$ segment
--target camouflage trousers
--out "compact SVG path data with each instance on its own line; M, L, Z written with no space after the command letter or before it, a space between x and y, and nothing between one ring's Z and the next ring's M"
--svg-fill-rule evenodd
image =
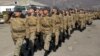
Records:
M36 37L37 39L36 32L36 27L30 27L30 31L29 38L30 41L29 46L31 50L32 48L32 51L35 43L35 41Z
M89 18L88 21L88 23L92 23L93 19L91 18Z
M55 45L57 46L59 42L60 30L59 28L61 27L58 26L54 28L54 32L53 32L55 35Z
M68 35L71 35L71 31L73 27L73 24L75 23L69 22L68 23L67 27ZM75 25L74 26L75 28Z
M75 21L73 21L72 24L72 28L75 28Z
M14 53L15 56L20 56L21 48L25 37L25 33L14 33L13 31L12 36L12 38L14 42L15 46Z
M83 29L84 28L86 23L85 20L80 20L80 28Z
M44 48L45 50L49 50L50 46L50 44L52 33L52 32L48 30L43 32L44 33L43 37L44 43Z

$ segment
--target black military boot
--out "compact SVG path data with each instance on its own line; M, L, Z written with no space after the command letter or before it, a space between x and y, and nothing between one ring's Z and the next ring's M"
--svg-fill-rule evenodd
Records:
M12 55L15 56L17 55Z
M52 50L55 52L56 52L57 48L56 47Z
M44 56L48 56L50 53L50 51L46 50L45 51Z
M54 47L53 50L55 53L59 47L59 45L58 45Z

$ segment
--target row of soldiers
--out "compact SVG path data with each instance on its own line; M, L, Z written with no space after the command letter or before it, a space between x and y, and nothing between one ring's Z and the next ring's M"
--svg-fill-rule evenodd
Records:
M11 26L12 39L13 39L15 45L14 56L20 56L22 55L21 52L23 52L23 54L24 56L26 56L26 53L24 54L24 53L25 52L21 51L23 44L24 46L26 50L32 54L34 52L35 48L40 49L44 49L45 51L45 52L44 56L48 56L47 55L51 48L51 46L53 50L56 51L58 47L59 43L64 42L64 39L68 37L69 36L71 36L71 32L72 33L74 29L79 29L81 31L85 29L86 28L86 24L92 24L92 20L96 18L97 18L97 14L93 12L88 12L82 9L78 10L79 9L72 9L60 10L56 7L55 7L51 9L45 8L38 9L30 8L29 8L26 14L26 17L22 18L23 17L20 17L22 13L21 12L21 11L17 9L13 14L13 15L9 21ZM26 43L28 44L24 45ZM29 54L29 53L27 54L28 56Z

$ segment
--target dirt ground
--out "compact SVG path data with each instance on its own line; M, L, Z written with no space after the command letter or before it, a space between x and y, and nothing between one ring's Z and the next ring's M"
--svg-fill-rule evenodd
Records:
M91 26L87 26L87 28L82 32L78 31L74 31L74 32L70 38L70 39L65 41L65 43L63 43L61 47L55 52L51 52L49 56L100 56L100 20L95 20ZM13 52L14 46L12 39L10 35L11 35L10 30L10 29L9 25L5 24L0 24L0 56L12 56ZM44 54L44 50L40 51L38 51L33 55L36 56L43 56Z

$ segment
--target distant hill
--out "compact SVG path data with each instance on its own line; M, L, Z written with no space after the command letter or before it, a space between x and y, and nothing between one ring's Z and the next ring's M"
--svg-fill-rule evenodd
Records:
M64 8L65 7L75 7L88 8L100 8L100 0L33 0L34 1L40 2L41 3L46 4L50 6L54 6L53 5L54 2L52 1L55 1L55 4L56 6ZM21 0L0 0L0 5L13 4L14 4L14 1L23 1ZM29 0L23 0L25 2Z
M100 0L55 0L56 4L56 6L63 7L79 7L90 8L95 6L96 7L98 5L100 5ZM42 3L45 3L52 6L54 0L36 0ZM64 2L63 3L63 1L64 1Z

